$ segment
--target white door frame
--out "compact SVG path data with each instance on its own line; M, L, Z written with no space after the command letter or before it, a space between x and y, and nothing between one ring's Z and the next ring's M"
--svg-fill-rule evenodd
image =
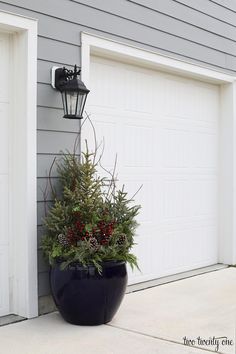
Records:
M99 55L106 58L125 61L126 63L142 65L142 66L164 71L175 74L219 85L220 89L220 105L219 109L220 119L220 125L219 129L220 133L219 141L220 151L219 156L220 162L219 181L219 237L218 241L219 245L218 263L236 264L236 77L199 65L172 58L168 56L163 55L109 39L83 32L81 36L82 47L81 52L82 79L89 88L89 79L91 55Z
M10 85L11 107L11 113L10 136L11 141L10 152L10 181L9 185L10 195L10 236L10 312L24 317L31 318L38 315L37 262L37 218L36 210L37 206L36 189L36 104L37 70L37 20L6 12L0 10L0 31L4 31L12 34L12 55L13 59L12 76Z

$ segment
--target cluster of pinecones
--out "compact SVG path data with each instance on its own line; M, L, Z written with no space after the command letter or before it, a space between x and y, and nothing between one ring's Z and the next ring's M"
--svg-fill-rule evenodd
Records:
M58 241L61 245L66 246L70 245L70 243L68 239L65 235L61 234L59 234L58 237ZM97 239L95 237L91 237L89 240L90 247L95 251L97 251L99 247L99 245Z
M58 241L61 245L65 246L69 246L70 244L69 240L68 240L67 236L63 235L64 234L59 234L58 237ZM95 251L97 251L99 248L99 244L96 238L94 237L90 237L89 240L90 247ZM118 240L117 239L117 244L121 246L123 246L126 242L126 236L125 234L121 234Z

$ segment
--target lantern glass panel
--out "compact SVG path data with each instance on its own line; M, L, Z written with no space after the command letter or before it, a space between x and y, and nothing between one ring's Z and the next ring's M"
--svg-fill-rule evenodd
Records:
M81 119L82 117L85 104L87 95L87 92L82 92L70 91L64 90L66 91L61 92L64 112L64 118L75 119Z
M79 116L82 116L84 108L87 95L87 94L83 92L82 94L81 91L78 95L78 109L77 111Z
M62 91L64 92L61 92L62 100L63 104L64 116L66 116L68 114L67 103L66 91Z
M67 114L69 115L73 115L76 116L77 106L77 102L78 96L77 92L67 92L66 97L67 95L67 104L68 110Z

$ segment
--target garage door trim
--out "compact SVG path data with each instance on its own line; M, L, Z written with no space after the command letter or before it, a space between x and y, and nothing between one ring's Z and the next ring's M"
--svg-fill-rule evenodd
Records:
M38 315L37 267L37 225L36 208L37 204L36 200L36 90L37 80L36 76L37 70L37 20L6 12L0 10L0 31L10 33L12 37L13 78L11 82L11 128L10 133L12 142L10 147L11 151L10 174L9 187L10 185L10 218L9 222L10 230L10 256L11 270L9 282L10 292L10 312L20 316L30 318Z

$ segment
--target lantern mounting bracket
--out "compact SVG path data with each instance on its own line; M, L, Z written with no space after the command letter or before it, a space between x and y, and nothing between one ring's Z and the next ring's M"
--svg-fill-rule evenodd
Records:
M68 83L68 81L72 79L76 79L80 74L81 73L81 69L75 65L73 71L72 69L68 69L65 67L61 67L53 66L51 70L51 84L53 88L58 90L61 91L62 91L64 86Z

